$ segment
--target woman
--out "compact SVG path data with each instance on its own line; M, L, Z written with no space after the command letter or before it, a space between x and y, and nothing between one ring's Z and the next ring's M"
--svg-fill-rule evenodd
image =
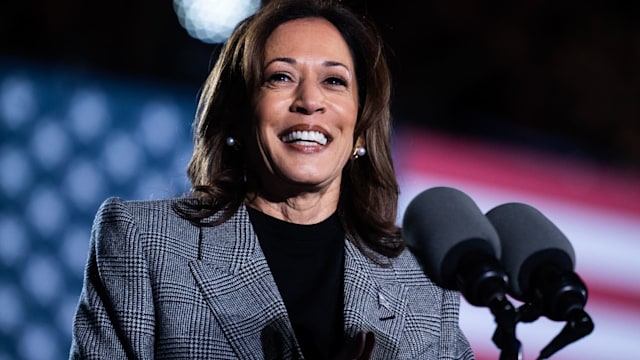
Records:
M398 192L390 151L390 80L381 42L373 27L345 8L335 4L296 0L268 2L261 10L238 25L224 47L203 89L195 121L195 149L187 171L194 189L191 195L179 199L131 202L113 198L106 201L96 215L85 281L74 323L74 335L70 358L306 359L442 359L474 358L468 342L458 327L459 294L437 287L425 276L413 255L405 247L395 224Z

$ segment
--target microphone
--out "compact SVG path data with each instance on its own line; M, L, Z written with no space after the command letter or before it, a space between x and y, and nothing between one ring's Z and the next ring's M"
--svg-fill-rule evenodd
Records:
M526 303L518 311L518 321L534 321L541 314L555 321L566 321L566 325L561 331L540 353L539 359L546 359L565 346L591 333L594 328L593 321L584 309L587 301L587 287L574 271L575 255L572 245L563 233L546 217L541 212L529 205L518 203L507 203L494 208L485 214L498 233L502 247L502 262L509 277L509 294Z
M425 272L436 284L448 289L459 290L472 305L487 306L492 299L505 297L507 289L507 276L498 261L501 250L497 232L472 199L460 190L448 187L435 187L421 192L408 204L403 218L402 235L407 245L419 260Z
M498 232L502 248L502 262L509 277L509 294L519 300L527 302L536 301L542 304L543 314L554 321L566 320L568 312L585 306L587 299L587 288L574 271L575 255L573 247L561 230L539 211L530 205L519 203L507 203L496 207L489 211L486 216Z
M514 307L506 297L508 276L499 261L501 253L500 243L497 232L473 200L460 190L448 187L436 187L422 191L406 207L402 225L402 235L408 247L414 254L420 263L426 275L441 287L453 290L459 290L469 303L476 306L487 306L494 315L497 326L492 341L502 350L500 360L521 359L521 343L516 337L515 331L517 314Z

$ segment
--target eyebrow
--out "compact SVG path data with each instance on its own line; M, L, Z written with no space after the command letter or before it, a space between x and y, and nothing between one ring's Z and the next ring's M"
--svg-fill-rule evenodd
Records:
M291 64L296 64L297 62L295 59L286 57L278 57L268 61L265 65L265 67L273 63L278 62L283 62ZM337 66L345 68L346 70L350 69L344 64L340 62L336 61L325 61L321 64L326 67L330 67Z

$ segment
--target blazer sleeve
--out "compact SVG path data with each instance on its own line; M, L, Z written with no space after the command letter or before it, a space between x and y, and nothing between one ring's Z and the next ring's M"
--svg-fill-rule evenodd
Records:
M90 247L84 276L83 285L73 323L73 333L69 359L154 359L154 305L150 278L139 230L126 203L116 198L109 198L101 205L95 217L91 233Z

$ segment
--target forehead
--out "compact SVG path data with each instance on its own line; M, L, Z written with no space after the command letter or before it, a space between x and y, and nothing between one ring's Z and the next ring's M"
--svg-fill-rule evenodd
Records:
M288 21L276 27L267 39L265 50L265 54L268 59L273 56L294 56L302 54L315 54L333 58L330 60L335 60L351 64L352 60L350 50L342 35L334 25L324 18L305 18Z

